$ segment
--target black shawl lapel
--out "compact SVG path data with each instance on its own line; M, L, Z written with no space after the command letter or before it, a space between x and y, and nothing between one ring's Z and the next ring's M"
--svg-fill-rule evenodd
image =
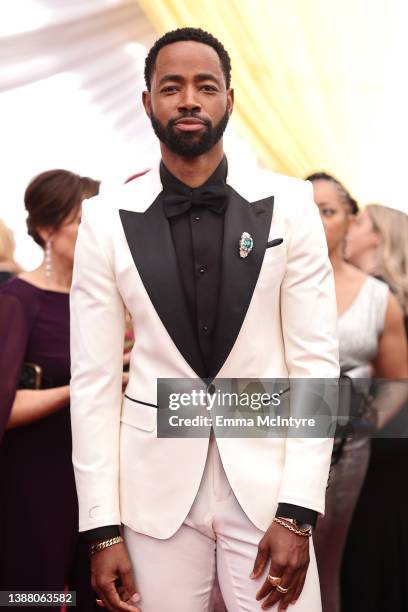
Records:
M185 297L180 278L176 256L168 221L164 214L162 206L162 194L159 194L151 206L143 213L124 210L119 211L120 216L130 251L145 288L158 315L177 348L195 372L203 379L206 375L205 368L188 311Z
M215 377L223 365L232 349L240 330L250 304L263 261L272 218L274 200L273 196L257 201L251 204L229 186L229 202L225 217L222 268L217 319L214 340L214 347L211 366L211 378ZM239 254L239 242L242 232L248 232L252 237L254 242L253 251L245 258L241 258Z

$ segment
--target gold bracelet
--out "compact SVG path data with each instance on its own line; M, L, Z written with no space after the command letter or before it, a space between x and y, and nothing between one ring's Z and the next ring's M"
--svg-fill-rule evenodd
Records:
M89 551L89 556L91 557L96 553L118 543L124 542L124 540L122 536L116 536L111 538L103 540L94 544L90 546Z
M277 523L296 534L305 537L311 537L312 533L311 529L303 530L293 527L293 525L283 519L276 517L272 521Z

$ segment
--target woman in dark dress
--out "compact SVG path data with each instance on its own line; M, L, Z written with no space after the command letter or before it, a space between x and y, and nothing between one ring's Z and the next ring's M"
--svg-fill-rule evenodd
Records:
M77 499L71 457L71 436L69 406L70 357L69 346L69 290L71 282L74 249L80 218L82 200L98 193L99 183L63 170L45 172L33 180L26 191L25 202L28 213L27 225L30 234L45 251L44 261L36 270L21 274L0 286L0 440L0 481L1 493L0 516L0 590L63 591L65 587L77 592L77 610L89 612L94 609L95 597L91 590L86 545L78 538L77 519ZM21 389L21 369L27 362L41 368L41 386L36 390L34 377ZM57 605L43 610L59 610L61 606Z
M381 438L372 440L371 455L367 475L354 515L343 560L342 581L342 611L347 612L406 612L408 608L408 492L407 479L408 457L408 403L399 414L380 431ZM399 301L404 312L406 329L408 330L408 217L405 213L377 205L369 205L360 214L356 224L349 234L346 253L350 261L365 271L381 278L386 282Z

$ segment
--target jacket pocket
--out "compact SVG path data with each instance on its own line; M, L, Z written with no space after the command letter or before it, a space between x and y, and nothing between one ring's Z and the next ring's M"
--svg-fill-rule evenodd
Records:
M157 421L157 406L148 404L126 396L124 396L122 404L121 418L121 422L145 431L151 432L155 429Z
M275 238L275 239L268 241L267 244L266 248L269 248L279 246L284 242L283 238Z

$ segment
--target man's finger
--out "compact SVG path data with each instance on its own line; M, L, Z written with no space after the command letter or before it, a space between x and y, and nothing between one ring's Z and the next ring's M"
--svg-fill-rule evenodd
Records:
M294 596L297 591L300 579L297 575L293 580L292 585L286 594L283 594L279 603L278 612L283 612L288 609L289 605L295 601Z
M92 581L92 585L93 591L99 596L96 600L97 605L101 607L104 607L106 610L111 611L112 609L108 604L107 600L105 598L103 593L101 589L98 588L96 584Z
M292 595L292 599L291 603L294 604L299 598L302 592L305 582L307 571L307 569L301 576L295 589Z
M117 609L110 605L109 601L105 594L103 590L99 589L96 590L96 591L99 597L96 601L99 606L104 608L109 612L113 612Z
M296 573L293 568L286 566L283 572L275 574L271 572L276 571L277 566L272 563L270 570L270 575L275 576L281 577L281 581L279 587L287 589L286 588L290 590L293 586L297 584ZM274 605L279 601L283 599L286 594L281 592L275 587L262 605L262 609L268 609Z
M121 601L119 596L113 583L109 583L108 585L100 586L100 591L102 595L103 602L110 607L107 609L111 609L115 612L141 612L138 608L128 603Z
M137 591L133 575L132 567L129 567L120 571L120 580L121 578L123 592L121 594L121 599L126 602L133 603L137 603L140 599L140 595Z
M269 547L261 542L258 547L257 557L256 557L252 573L251 573L249 578L254 579L260 576L264 570L269 557Z
M259 590L256 595L256 599L259 600L263 599L269 595L274 593L276 587L274 587L267 577L261 588ZM283 574L283 570L284 568L272 560L270 567L269 575L275 578L281 578Z

